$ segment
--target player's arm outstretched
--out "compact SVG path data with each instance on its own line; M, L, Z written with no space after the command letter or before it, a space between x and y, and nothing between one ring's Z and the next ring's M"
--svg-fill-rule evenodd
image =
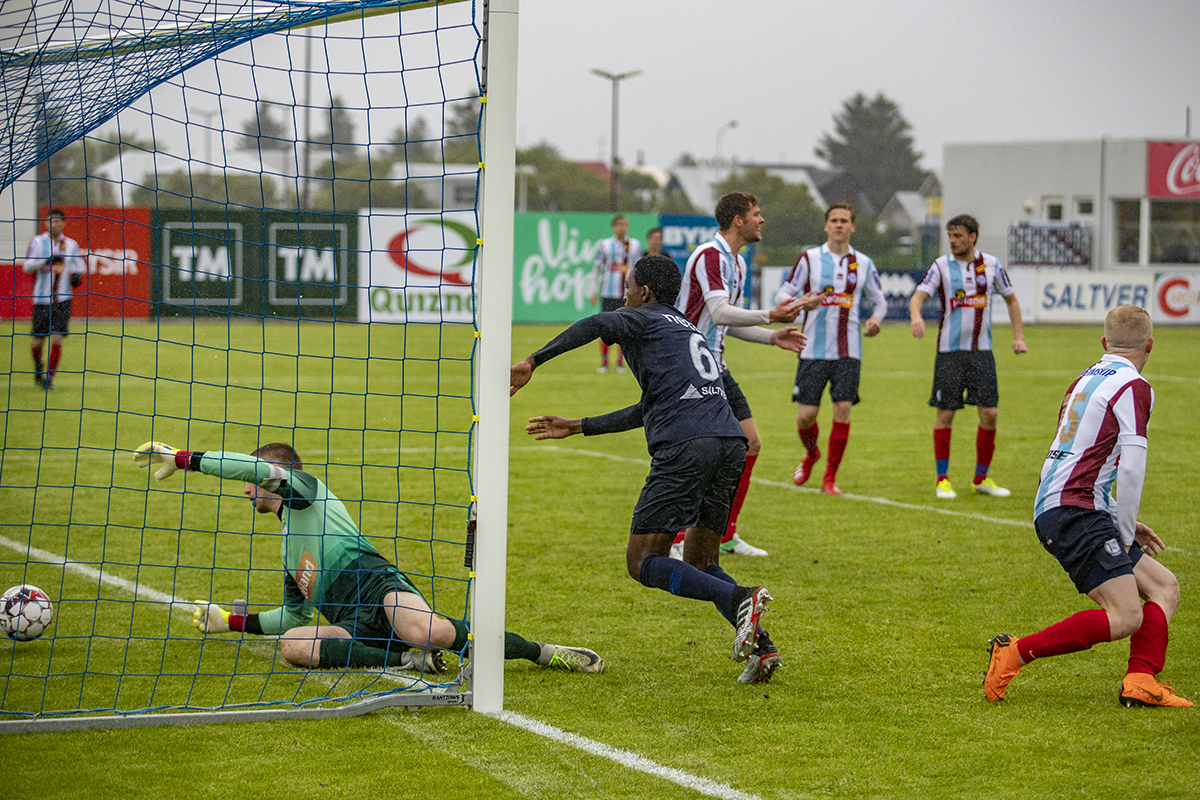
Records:
M624 334L627 328L622 316L614 312L602 312L579 321L568 328L535 353L510 367L510 397L530 381L534 370L539 366L552 358L601 338L608 344L619 344L623 347Z

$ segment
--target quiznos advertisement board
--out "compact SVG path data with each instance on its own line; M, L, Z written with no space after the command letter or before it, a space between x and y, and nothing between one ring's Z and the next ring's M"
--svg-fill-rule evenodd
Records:
M359 237L360 263L360 285L358 291L358 319L364 322L472 323L474 319L474 285L478 260L478 229L474 211L445 213L371 209L363 211Z

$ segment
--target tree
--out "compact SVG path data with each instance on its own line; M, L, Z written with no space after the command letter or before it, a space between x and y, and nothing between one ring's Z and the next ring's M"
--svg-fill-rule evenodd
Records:
M733 173L716 187L716 194L720 196L732 191L750 192L759 198L766 223L763 229L763 240L756 248L756 258L764 256L767 264L779 266L792 266L805 247L813 246L823 241L824 213L804 185L787 183L781 177L768 174L765 168L756 167Z
M928 173L918 166L922 154L914 151L910 125L902 114L898 105L879 92L872 100L860 92L844 102L841 113L834 115L835 134L824 133L814 153L833 167L841 167L861 186L875 207L879 212L897 190L918 190Z
M393 131L391 138L390 156L396 160L412 163L419 162L432 162L437 160L437 148L427 120L420 115L410 127L400 126Z
M271 103L261 100L257 104L254 118L245 122L242 129L246 138L239 141L238 148L245 150L265 150L269 151L290 149L292 143L285 123L274 118L271 113Z
M445 137L443 141L443 151L445 163L471 164L479 162L480 154L478 135L481 104L478 96L474 96L450 105L448 115L444 122Z
M355 128L352 116L339 96L334 96L326 110L327 128L325 132L317 135L314 141L320 144L330 144L334 157L353 159L357 157L359 148L355 143Z
M525 176L526 190L526 209L533 211L606 211L609 206L609 188L608 181L561 156L554 146L544 141L533 147L516 151L516 165L532 167L533 171ZM516 190L520 192L520 179Z
M415 183L389 180L388 176L393 162L389 159L362 159L354 161L327 161L318 168L313 182L315 191L309 206L310 210L355 213L364 208L429 208L432 204L426 193Z
M276 183L268 176L242 173L204 172L190 173L186 170L179 170L162 176L152 177L152 185L139 187L131 193L132 205L165 208L187 208L225 206L253 209L282 207L280 190Z

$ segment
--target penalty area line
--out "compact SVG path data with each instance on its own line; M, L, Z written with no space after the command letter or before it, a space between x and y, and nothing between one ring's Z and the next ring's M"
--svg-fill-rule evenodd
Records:
M737 790L727 784L700 777L681 770L664 766L632 752L620 749L565 731L553 726L510 711L503 711L489 716L524 730L593 755L611 760L625 767L669 781L707 796L731 800L762 800L758 796Z

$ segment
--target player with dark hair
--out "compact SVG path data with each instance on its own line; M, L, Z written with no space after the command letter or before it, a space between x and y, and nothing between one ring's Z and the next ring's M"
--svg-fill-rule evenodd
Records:
M641 244L636 240L628 237L628 220L624 215L618 214L612 218L611 225L613 236L602 240L597 247L593 280L595 288L590 301L595 303L599 294L602 311L612 311L622 306L627 272L642 256ZM609 346L602 341L600 345L602 364L597 371L603 373L609 370ZM624 372L624 355L619 351L617 357L617 372Z
M758 325L775 322L793 322L803 309L802 300L789 300L769 310L754 311L741 307L747 275L746 264L739 252L743 246L761 240L760 228L764 223L758 198L746 192L731 192L721 197L714 212L720 229L713 240L698 247L689 258L685 267L677 308L704 336L708 346L715 356L729 403L748 440L745 466L721 545L722 552L753 556L766 556L768 552L742 540L737 531L737 521L762 443L748 402L724 361L724 342L727 333L743 340L775 345L798 353L805 342L795 326L773 331Z
M994 257L976 250L979 223L967 214L951 218L946 226L951 253L935 260L910 299L911 332L915 338L924 338L925 324L920 312L925 299L937 294L941 304L938 347L930 405L937 409L933 434L937 472L936 497L949 500L956 497L948 476L951 435L955 411L967 404L976 405L979 419L976 441L976 465L972 489L977 493L999 497L1009 497L1010 491L997 485L987 474L994 454L998 411L998 393L995 362L992 351L990 293L999 294L1005 301L1013 329L1013 353L1026 353L1021 313L1016 294L1001 263Z
M990 701L1004 700L1007 686L1022 667L1035 659L1085 650L1096 644L1130 637L1130 656L1118 699L1123 705L1185 707L1194 705L1154 678L1165 666L1169 622L1178 606L1180 591L1175 575L1152 557L1165 547L1153 530L1137 520L1145 474L1148 422L1154 405L1154 392L1141 373L1154 345L1150 315L1140 307L1125 304L1107 313L1101 344L1107 354L1072 383L1062 401L1056 434L1042 468L1035 506L1035 530L1042 544L1060 563L1080 591L1101 608L1081 611L1036 633L1018 639L1005 633L991 639L991 656L984 682L985 697Z
M324 668L367 667L421 667L437 673L444 668L437 648L462 653L470 634L464 622L434 613L410 579L382 556L359 530L341 501L318 479L306 471L298 453L287 443L268 443L250 455L218 451L181 451L159 442L146 442L133 453L138 466L160 465L154 477L161 482L179 470L195 471L225 479L246 481L243 491L259 514L274 514L283 525L284 605L255 614L231 613L214 603L198 601L192 622L207 634L235 631L258 635L280 635L280 653L288 662L301 667ZM505 632L505 659L521 658L562 671L602 672L602 659L590 649L535 643L513 633ZM317 611L329 624L312 624Z
M72 288L81 285L86 266L77 242L64 234L66 219L61 209L50 208L45 222L48 229L31 240L22 269L26 274L34 274L31 352L35 368L34 381L45 390L54 390L54 380L62 352L64 340L68 333L71 310ZM47 336L50 340L50 351L44 374L43 367L44 344Z
M848 203L835 203L825 213L826 244L804 251L774 298L778 303L801 294L818 297L816 308L805 314L804 331L807 341L799 357L792 398L798 405L797 433L807 453L792 476L796 486L806 483L819 456L817 416L825 386L829 384L833 413L826 467L821 489L825 494L842 494L835 481L848 439L852 406L860 401L858 393L862 353L862 336L872 337L879 333L881 320L887 315L887 303L874 262L849 244L850 235L855 231L853 207ZM865 302L871 315L859 325Z
M742 587L719 566L720 531L724 531L745 460L746 438L727 401L718 362L701 333L670 304L680 290L680 273L673 261L663 255L640 258L627 279L624 307L612 312L602 312L575 323L547 345L511 367L511 393L515 394L547 360L597 339L622 346L642 393L638 404L601 416L570 420L551 415L530 418L526 431L537 439L563 438L580 433L591 436L643 427L652 461L649 473L633 514L626 554L628 575L644 585L696 600L711 601L735 629L733 658L747 663L739 682L766 682L781 662L778 651L757 624L771 597L764 587ZM668 557L676 531L686 529L683 561Z
M649 230L646 235L646 255L666 255L663 250L663 231L661 227L656 227Z

